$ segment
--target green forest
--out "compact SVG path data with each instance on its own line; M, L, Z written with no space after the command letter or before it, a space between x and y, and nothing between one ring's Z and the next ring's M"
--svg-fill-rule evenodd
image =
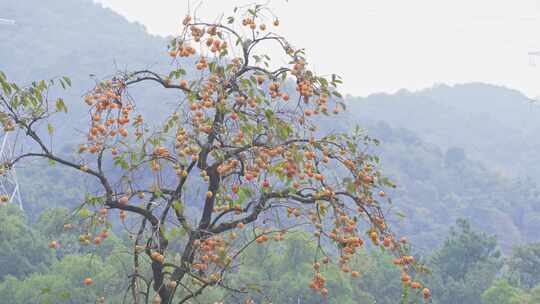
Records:
M153 155L147 162L126 147L135 147L140 137L120 143L120 157L105 157L94 170L87 158L76 168L64 169L61 159L74 159L87 128L86 121L96 118L83 99L101 89L104 80L127 75L129 71L152 70L171 77L185 93L200 85L198 64L207 64L196 56L171 60L171 38L148 34L145 27L89 0L0 1L0 17L16 20L16 26L0 25L0 68L4 99L19 92L19 88L4 88L9 83L28 88L38 104L44 98L62 98L62 104L45 122L35 118L42 110L17 104L13 115L24 128L27 116L36 119L36 137L42 136L47 147L45 159L31 159L16 165L23 205L23 211L15 204L0 204L0 298L2 303L147 303L172 296L155 287L159 279L173 284L180 295L168 303L251 303L333 303L540 304L540 136L540 108L521 93L508 88L481 83L436 86L420 91L402 90L393 94L375 94L364 97L344 96L340 105L338 92L327 101L343 108L339 119L326 115L308 117L319 129L314 132L301 122L298 130L282 125L289 117L277 118L288 106L254 114L253 125L234 132L249 134L271 130L276 133L261 135L268 143L300 133L345 144L364 161L376 182L366 181L358 195L367 201L367 223L358 225L358 236L367 244L343 263L341 252L348 247L330 237L334 218L285 234L285 227L297 223L301 207L280 202L278 211L260 216L260 227L250 223L251 200L259 194L271 196L275 188L297 189L280 165L271 166L259 185L239 187L235 181L227 194L211 187L213 179L205 174L210 171L187 149L190 160L164 170L157 180L190 174L197 178L180 196L165 188L155 190L155 159L169 157L165 142L179 137L170 115L178 115L178 92L162 89L174 86L162 78L130 88L129 96L145 119L142 154ZM196 236L203 242L214 239L197 235L195 217L208 208L195 202L199 196L209 202L216 197L227 203L213 224L204 229L247 226L236 232L224 232L226 240L251 240L258 245L242 247L224 279L215 279L201 268L175 281L171 279L185 264L183 253ZM251 89L259 81L257 71L238 85L249 97L265 90L277 94L272 85ZM150 232L151 215L171 209L180 223L169 225L166 211L157 228ZM99 195L101 173L113 179L113 201ZM415 260L404 268L422 288L412 287L394 253L394 243L400 254ZM125 222L123 197L145 218L140 231L131 214ZM40 143L24 138L34 131L27 125L16 138L31 151L40 149ZM292 100L297 83L283 77L281 99ZM325 194L316 193L314 213L325 215ZM314 277L314 273L324 273L325 288L309 288ZM332 92L336 79L324 80L314 77L321 89ZM267 154L253 159L238 157L238 161L251 169ZM348 171L327 165L326 180ZM249 111L239 111L234 121L250 122ZM326 163L333 152L320 148L321 163ZM32 84L42 79L55 79L63 85ZM136 273L147 274L152 280L139 279L133 272L133 259L137 260ZM289 152L310 155L306 147L298 145ZM357 218L338 210L336 214L356 224ZM207 157L212 160L228 156L232 149ZM386 213L382 228L375 219L378 212ZM355 133L350 137L324 137L325 134ZM351 179L342 179L333 188L352 184ZM145 130L162 128L162 121L168 127L160 134ZM2 122L6 131L7 111L2 107ZM193 142L212 137L201 132ZM163 267L158 265L159 253L167 259ZM322 253L331 263L318 264ZM171 201L163 210L159 199ZM132 169L138 160L147 167ZM250 171L237 180L252 179ZM394 240L393 235L407 237L407 241ZM252 62L266 62L262 55ZM209 69L219 70L217 60ZM429 289L429 297L423 295L424 286ZM189 103L197 98L186 93ZM179 79L185 75L189 88ZM200 153L210 148L200 144ZM235 219L245 211L246 219ZM134 296L137 285L142 296ZM300 203L308 198L295 196ZM224 70L235 67L227 62ZM225 140L219 147L228 147Z
M125 287L124 277L128 275L126 262L129 240L111 234L100 247L80 245L75 233L62 233L62 227L68 213L67 209L56 208L43 212L34 224L29 224L27 218L15 207L9 206L1 209L2 237L2 282L0 286L0 294L6 303L92 303L105 294L108 303L121 303L124 297L116 291ZM506 256L500 252L500 245L495 237L474 229L467 220L457 220L438 247L426 255L419 255L432 273L426 277L426 283L433 291L433 303L537 303L540 299L540 244L534 243L516 247ZM236 279L254 284L254 301L261 303L269 299L274 303L317 303L324 301L322 297L310 294L308 287L312 258L308 251L314 244L299 241L308 239L306 234L294 234L278 246L272 245L254 248L243 257L242 275ZM335 267L328 270L329 288L334 291L324 300L330 303L400 303L403 296L403 290L398 271L392 263L392 257L376 249L361 253L355 262L361 274L359 279L355 281ZM226 291L216 288L197 299L198 303L213 303L225 296ZM49 240L60 234L60 250L48 249ZM97 283L90 288L83 287L81 281L91 275Z

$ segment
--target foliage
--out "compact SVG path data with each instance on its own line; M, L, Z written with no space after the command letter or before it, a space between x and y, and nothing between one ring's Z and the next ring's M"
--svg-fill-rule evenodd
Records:
M120 257L113 255L106 260L89 255L69 255L52 264L45 272L36 272L23 279L19 279L9 276L0 285L0 294L6 303L48 303L52 304L69 303L93 303L106 296L112 302L117 303L121 302L121 297L118 293L118 289L125 288L125 274L119 262ZM83 280L89 277L94 278L95 282L91 288L82 285Z
M409 236L416 246L429 251L440 244L448 228L458 218L468 218L474 225L491 234L497 235L503 251L508 254L513 245L534 241L540 239L540 218L538 182L538 130L539 107L529 103L523 94L506 88L477 83L450 86L442 85L415 92L403 90L393 94L376 94L365 97L346 97L347 110L336 119L331 119L320 124L322 133L336 130L348 131L350 126L360 123L373 136L383 142L374 154L380 155L386 173L391 174L398 187L392 194L394 209L407 215L406 220L398 222L394 230ZM87 109L77 100L89 90L94 79L113 74L118 70L132 70L150 68L167 75L170 59L163 51L167 39L147 34L141 25L129 22L119 15L88 0L21 1L7 0L0 3L4 18L17 20L18 27L1 27L0 40L14 48L0 48L0 57L10 59L3 62L2 69L16 82L28 85L32 80L63 75L69 75L73 86L62 93L71 114L59 116L60 127L55 128L53 143L63 154L71 155L80 135L78 123L87 115ZM48 206L71 207L84 196L75 189L87 188L92 180L56 167L34 169L48 172L38 180L33 179L34 164L18 168L21 185L33 184L22 189L28 217L32 221ZM137 101L137 110L145 113L146 122L160 122L163 113L175 111L176 90L162 90L156 85L140 83L138 87L132 87L129 92ZM455 166L446 166L446 153L452 148L462 148L467 159ZM177 60L189 76L198 70L192 68L193 58L182 57Z
M237 273L233 275L232 280L249 283L249 288L256 292L251 292L251 298L257 303L320 303L326 301L340 303L374 303L376 298L370 294L373 290L366 288L359 288L366 281L363 277L370 274L364 271L367 265L371 265L376 261L363 252L352 262L354 269L358 269L362 277L359 279L351 280L351 274L342 272L334 263L322 264L328 283L328 288L333 291L325 298L317 294L310 293L308 286L311 279L310 273L313 266L313 257L311 253L317 246L307 234L293 234L286 239L277 246L266 245L251 248L245 255L242 261L242 265ZM395 272L387 275L386 280L394 280L401 293L401 285L399 281L399 271L391 266ZM385 303L378 300L377 303Z
M432 255L430 264L433 275L430 280L437 303L451 304L464 303L480 303L482 294L492 283L502 266L502 261L500 253L497 249L497 243L495 238L482 233L474 232L467 221L460 219L457 223L457 229L451 229L450 234L442 246Z
M51 232L57 237L62 229L66 214L66 210L52 209L42 214L38 222L32 226L28 224L22 213L15 206L7 205L0 208L1 243L2 252L0 278L0 298L6 303L90 303L107 294L109 299L117 294L117 288L122 288L126 275L124 262L130 257L125 254L125 249L117 242L104 241L101 256L95 254L100 251L79 250L69 250L63 247L68 241L60 241L61 247L58 251L47 246ZM82 281L88 277L94 277L97 283L92 286L84 288Z
M53 256L47 247L47 242L39 237L39 232L32 229L27 226L20 210L13 205L0 207L0 253L0 263L2 271L0 273L0 281L7 276L11 276L21 278L34 272L40 271L53 261Z
M468 157L460 162L449 164L446 159L444 149L425 140L424 134L394 127L382 122L374 124L366 123L367 130L382 142L375 153L381 156L382 165L398 186L391 194L394 206L407 216L405 220L397 223L396 228L402 233L409 236L416 246L428 251L440 244L448 228L459 218L466 218L475 226L488 233L496 235L504 252L509 253L514 245L533 241L539 237L537 233L539 205L540 200L538 184L533 178L523 178L515 179L497 174L492 168Z
M279 243L290 230L301 229L311 232L317 245L312 251L314 262L309 287L323 298L329 294L327 280L318 260L327 261L327 251L339 251L339 270L357 277L359 272L351 268L351 261L365 240L398 256L395 264L401 268L402 283L420 291L421 283L413 282L408 272L421 271L405 245L392 234L386 224L382 207L386 201L384 189L393 185L378 169L378 158L366 152L376 142L358 128L345 133L318 132L319 122L314 117L336 115L345 109L337 88L341 81L338 76L320 77L310 69L302 49L295 49L281 36L269 31L265 22L269 16L266 6L257 5L249 9L235 9L235 15L226 19L228 23L205 23L188 15L183 19L184 30L169 43L169 54L173 59L172 69L164 75L147 69L133 72L121 72L100 82L83 98L89 109L88 122L79 125L88 130L82 142L74 148L76 155L59 153L50 142L55 130L53 117L61 113L70 115L63 99L51 96L56 83L65 88L72 84L68 77L34 82L22 88L0 73L0 120L5 132L21 131L29 143L15 147L17 154L3 164L4 171L33 159L47 160L51 164L94 180L76 209L75 222L65 224L79 233L79 244L101 246L113 224L111 213L118 211L120 220L130 235L133 258L133 268L126 291L132 301L171 303L176 298L184 303L213 285L227 288L226 273L237 267L237 260L248 247L272 240ZM160 122L148 122L130 93L130 89L142 83L155 83L163 89L177 92L175 110L160 117ZM271 70L271 58L261 52L261 43L273 43L282 50L286 65ZM195 57L193 64L198 73L189 76L177 58ZM248 228L253 232L239 237L235 234ZM297 84L294 92L286 91L287 86L293 82ZM52 240L49 246L58 249L60 240ZM427 288L422 291L425 299L431 294ZM203 42L198 50L192 45ZM144 272L145 267L151 267L151 273ZM276 18L273 27L280 25Z
M488 304L511 304L519 296L521 291L517 288L512 286L506 281L502 280L498 280L493 283L491 287L486 290L482 295L482 303Z
M518 246L514 248L508 262L509 268L509 272L514 274L517 278L520 286L527 288L531 288L540 283L540 243L532 243L522 246Z
M350 267L359 271L359 278L351 279L351 273L343 273L334 263L322 264L331 292L326 298L309 292L309 283L314 262L312 253L317 245L311 239L310 233L289 233L284 240L276 243L264 243L259 246L248 248L238 261L238 268L226 274L225 281L247 288L240 293L228 291L224 288L212 287L194 299L200 303L212 303L222 300L235 303L250 298L259 303L271 302L288 303L375 303L390 304L399 303L403 292L403 286L399 278L400 272L393 264L393 257L375 248L361 252L350 262ZM4 279L0 280L0 297L10 303L86 303L102 297L113 303L121 302L123 294L116 292L125 288L129 257L125 248L118 242L107 245L108 239L100 247L72 246L76 235L72 230L62 231L68 211L64 209L53 209L42 214L37 222L30 227L15 207L1 206L0 222L19 221L24 229L19 238L24 239L31 233L37 243L45 244L52 237L60 236L60 249L41 249L42 254L56 252L56 257L51 256L45 263L36 261L40 265L39 270L16 277L9 273L10 269L3 266L0 274ZM493 238L475 231L466 222L460 221L452 231L443 245L432 254L423 258L431 273L426 275L426 282L433 291L432 303L469 303L530 304L537 303L540 298L540 286L530 288L507 279L519 274L519 268L509 270L510 258L497 279L485 275L499 259L485 252L493 252ZM83 287L81 282L87 277L93 277L94 285ZM328 254L332 260L340 256L336 252ZM25 247L14 248L19 254L25 252ZM415 303L414 293L409 295L409 302ZM485 280L492 280L493 284L477 284ZM141 272L149 273L151 269L147 268ZM102 247L109 248L100 254ZM473 252L484 252L479 255Z

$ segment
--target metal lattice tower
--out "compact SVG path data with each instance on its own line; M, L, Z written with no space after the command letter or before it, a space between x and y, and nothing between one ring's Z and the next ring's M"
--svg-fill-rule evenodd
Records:
M20 191L20 187L17 178L15 167L8 168L0 170L4 171L0 176L0 195L4 195L8 197L8 202L18 204L19 208L23 211L23 205ZM0 149L0 162L4 163L9 160L12 153L11 145L9 139L9 133L5 131L2 137ZM15 20L0 18L0 25L14 26L16 24Z
M20 191L20 187L17 179L16 170L14 166L10 168L5 170L0 178L0 195L5 195L9 198L8 202L18 204L19 208L23 211L23 205ZM12 151L9 139L9 133L7 132L3 133L2 143L0 149L0 161L3 163L9 160L12 154Z

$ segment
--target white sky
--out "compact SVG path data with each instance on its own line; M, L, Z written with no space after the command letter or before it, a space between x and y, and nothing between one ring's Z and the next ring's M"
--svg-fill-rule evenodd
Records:
M538 67L530 66L528 51L540 51L540 0L408 0L404 1L388 0L273 0L269 6L281 20L280 33L287 37L293 46L305 48L311 64L318 73L336 73L344 78L343 92L355 95L365 95L376 92L393 92L401 88L415 90L441 83L450 84L477 81L503 85L520 90L532 97L540 95L540 57L536 59ZM188 0L97 0L133 21L137 21L145 25L149 32L165 36L178 33L180 22L188 8ZM243 5L254 1L208 0L202 2L198 14L213 20L222 13L230 15L234 6ZM201 1L191 1L192 7Z

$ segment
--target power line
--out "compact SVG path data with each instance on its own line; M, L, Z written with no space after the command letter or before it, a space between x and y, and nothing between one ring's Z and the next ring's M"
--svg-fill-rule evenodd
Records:
M11 19L0 18L0 25L16 25L16 21Z

